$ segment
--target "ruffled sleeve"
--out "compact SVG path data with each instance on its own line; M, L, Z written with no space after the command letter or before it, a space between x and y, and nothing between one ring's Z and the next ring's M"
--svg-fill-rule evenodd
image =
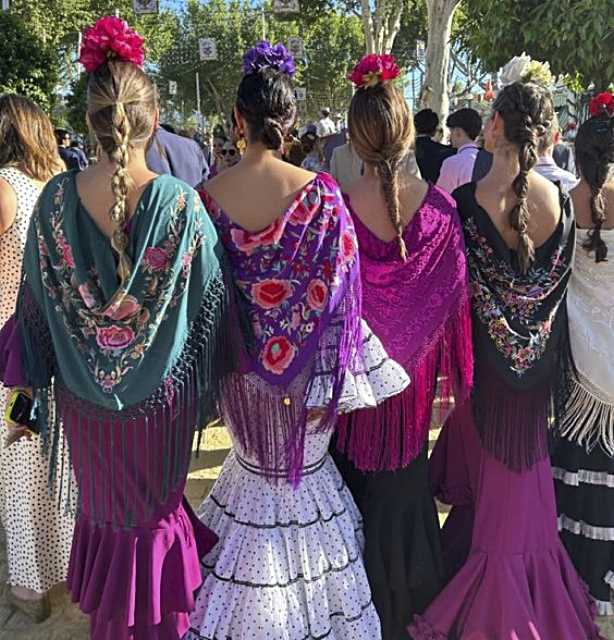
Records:
M22 343L20 330L14 314L8 320L0 331L0 379L6 387L11 387L26 386L27 382L22 359Z
M376 407L387 399L400 393L408 387L410 379L403 367L389 357L381 342L363 318L361 324L362 344L353 358L353 365L346 373L337 410L337 414L346 414L359 409ZM335 327L330 327L323 338L323 347L316 361L316 374L308 395L307 404L309 409L325 407L330 403L333 393L333 379L326 363L326 350L336 348Z

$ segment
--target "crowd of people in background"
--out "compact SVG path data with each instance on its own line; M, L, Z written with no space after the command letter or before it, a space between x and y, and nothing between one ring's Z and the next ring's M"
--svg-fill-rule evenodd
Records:
M355 89L342 127L323 109L315 122L298 123L293 60L283 46L261 42L245 53L243 72L227 127L202 135L161 124L157 91L144 66L143 39L119 18L107 17L83 33L80 60L88 74L88 142L52 125L47 115L26 97L0 95L0 377L6 408L0 462L0 513L7 538L10 604L40 623L50 615L49 589L63 580L99 640L603 640L595 616L613 616L614 565L614 270L614 92L593 95L585 121L569 129L575 144L564 143L549 86L514 64L485 118L471 108L459 108L442 121L430 108L413 113L396 81L401 72L392 56L371 54L359 61L349 76ZM195 513L184 494L195 436L220 417L234 442L217 481ZM435 499L452 507L441 529ZM442 427L431 456L428 443L433 424Z

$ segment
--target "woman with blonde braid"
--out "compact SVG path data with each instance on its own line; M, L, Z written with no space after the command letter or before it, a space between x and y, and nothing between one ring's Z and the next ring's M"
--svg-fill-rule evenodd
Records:
M568 197L535 171L539 138L545 134L555 113L550 93L541 85L519 81L506 86L497 97L485 133L488 146L493 150L493 167L481 181L462 186L453 193L463 223L472 295L475 377L471 399L457 407L446 424L430 461L435 493L454 507L445 528L444 548L448 555L451 580L422 616L416 618L409 631L413 640L593 640L600 638L590 598L558 537L553 483L547 444L548 425L557 426L557 399L569 385L567 316L565 302L575 241L573 214Z
M201 583L199 558L212 548L216 537L193 515L183 496L194 430L210 418L215 408L217 383L230 347L221 340L228 300L221 273L216 233L195 191L172 176L157 176L147 169L145 151L155 128L157 108L153 83L140 68L143 62L142 39L118 18L103 18L85 32L80 60L89 74L87 120L101 150L99 163L82 173L68 172L53 178L43 191L28 234L23 277L16 314L2 334L0 369L11 382L30 389L34 401L29 428L40 433L43 451L54 461L59 455L60 434L64 433L78 486L78 510L67 581L72 597L90 617L92 640L180 640L188 629L188 615L194 606L194 593ZM14 438L25 434L24 427L12 427Z
M440 543L437 511L429 488L427 462L427 439L437 398L454 396L457 402L466 401L472 378L471 327L466 264L461 224L451 196L400 169L414 139L413 120L406 101L393 81L399 72L392 56L365 56L350 76L357 87L349 109L349 127L352 143L365 166L364 175L352 185L346 198L353 216L358 238L363 296L363 316L381 340L390 356L403 366L411 378L411 385L376 408L361 409L339 419L337 427L337 463L363 515L366 541L365 564L382 627L383 640L402 640L414 614L422 612L443 586L445 577Z
M577 164L581 174L581 181L571 194L576 212L578 231L574 269L571 279L568 302L571 344L575 369L575 376L562 423L562 436L553 455L553 461L561 537L574 563L596 600L600 615L613 616L612 589L614 585L614 395L614 225L614 94L606 92L595 97L590 105L591 117L579 128L575 143Z

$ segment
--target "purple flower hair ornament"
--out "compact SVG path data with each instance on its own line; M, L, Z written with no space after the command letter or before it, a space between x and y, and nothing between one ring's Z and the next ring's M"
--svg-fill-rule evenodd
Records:
M244 56L243 63L243 71L244 75L248 75L260 72L267 68L276 70L289 76L293 76L296 70L294 59L283 44L279 44L272 46L268 41L260 41L252 48L248 50Z

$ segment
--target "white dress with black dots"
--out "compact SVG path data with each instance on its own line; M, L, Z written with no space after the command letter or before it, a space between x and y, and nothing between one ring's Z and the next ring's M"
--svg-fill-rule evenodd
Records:
M22 440L5 449L4 442L7 433L4 418L7 390L0 384L0 498L0 514L6 534L8 565L8 581L10 585L25 587L42 594L54 585L65 580L69 558L74 524L73 518L65 514L49 495L47 481L47 460L40 454L40 445L36 438L31 441ZM11 186L17 196L17 210L15 222L7 232L0 236L0 327L2 327L14 312L19 288L23 255L29 221L39 195L39 189L31 179L15 168L2 168L0 177Z
M380 622L374 606L362 559L363 537L361 516L328 451L331 433L308 433L306 438L303 477L296 489L284 479L272 482L265 477L257 462L235 444L210 495L198 510L201 520L219 536L219 542L202 562L204 583L199 593L187 640L381 640ZM404 389L410 381L402 368L388 357L378 339L366 327L362 358L362 373L347 376L340 406L346 411L376 404ZM308 406L316 406L321 398L330 395L324 374L308 400Z

